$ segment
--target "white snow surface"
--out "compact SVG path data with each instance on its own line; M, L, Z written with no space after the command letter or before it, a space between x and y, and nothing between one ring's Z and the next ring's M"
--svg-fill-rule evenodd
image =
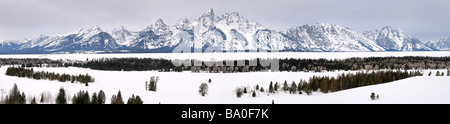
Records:
M120 91L125 102L132 94L139 95L146 104L253 104L271 104L272 98L277 105L282 103L291 104L316 103L322 104L337 103L358 103L373 104L392 103L396 104L413 103L450 103L450 89L448 91L450 76L435 77L436 70L424 70L426 76L414 77L388 83L351 89L332 93L325 94L317 92L313 92L311 96L295 94L290 94L280 91L275 94L270 94L257 92L257 97L254 98L247 94L238 99L234 92L237 87L246 86L251 91L257 83L267 91L270 81L282 83L285 79L289 84L294 80L297 84L300 79L305 80L314 75L323 76L323 75L336 76L342 72L325 72L321 73L297 72L265 72L243 73L225 73L227 74L218 73L162 72L148 71L137 72L107 71L101 71L71 67L67 68L34 68L35 71L45 71L72 74L88 74L93 76L96 81L87 87L84 84L43 80L37 80L7 76L3 73L0 73L0 89L7 91L12 88L15 82L18 86L20 91L25 93L27 97L34 96L38 99L41 93L44 91L52 93L54 100L59 88L63 87L71 97L80 90L87 90L91 94L103 90L107 96L106 103L110 103L110 97ZM160 80L157 85L157 92L145 91L145 81L149 80L151 76L159 76ZM201 83L207 83L208 79L212 79L207 97L203 97L198 94L198 90ZM373 92L380 95L380 99L376 100L370 100L369 95ZM7 67L4 66L0 68L0 72L5 72ZM433 76L427 76L429 71L433 71ZM353 73L356 71L346 72L347 73ZM438 70L442 72L447 70Z

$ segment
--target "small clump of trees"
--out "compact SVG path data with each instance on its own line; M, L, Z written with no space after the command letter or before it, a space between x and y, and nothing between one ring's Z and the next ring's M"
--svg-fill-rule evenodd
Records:
M132 96L127 100L127 104L143 104L143 102L141 98L140 99L139 95L136 95L136 98L134 94L132 94Z
M371 100L375 100L379 99L379 95L374 93L373 91L370 96Z
M208 93L208 84L206 83L202 83L199 87L199 91L198 91L201 96L206 96Z
M12 89L11 89L9 93L6 97L4 101L5 104L26 104L26 96L24 92L20 93L20 90L19 90L17 85L15 83Z
M149 83L147 81L145 82L145 86L146 90L151 91L155 91L156 93L157 89L157 84L159 80L159 76L151 76Z
M121 91L119 90L117 95L113 95L111 98L111 104L124 104L124 102L122 98Z
M235 88L237 89L235 90L237 98L243 97L242 96L244 93L244 88L242 87L237 87L239 88Z
M80 91L76 94L73 96L72 100L72 104L105 104L106 98L104 91L100 90L98 93L98 95L95 91L92 95L92 97L91 98L88 92L89 91Z

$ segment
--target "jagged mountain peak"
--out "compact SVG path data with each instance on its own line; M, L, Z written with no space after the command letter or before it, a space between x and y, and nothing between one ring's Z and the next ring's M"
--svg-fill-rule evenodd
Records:
M410 36L404 32L399 28L390 26L386 26L381 29L382 30L370 31L366 31L363 35L375 41L378 45L382 47L388 51L422 51L433 50L427 46L416 38Z
M118 44L125 46L129 46L133 36L132 32L131 32L124 27L122 26L118 27L120 28L116 28L111 32L111 36L115 39Z
M218 19L214 13L213 9L210 9L199 18L198 19L197 21L205 27L209 29L212 29L214 27L215 21L219 20Z
M166 27L167 26L162 19L158 19L155 24L155 25L157 28Z
M126 30L127 30L124 26L120 26L120 27L114 29L113 32L115 31Z
M221 16L221 20L225 20L227 25L229 25L233 23L244 23L249 21L247 20L246 20L236 12L232 12L234 13L225 13L225 14Z
M86 31L91 32L103 32L101 28L99 27L101 26L95 25L93 27Z
M409 38L410 36L405 33L400 29L395 27L387 26L383 27L380 31L380 35L386 37L394 37L405 38Z
M154 33L158 35L167 34L169 34L171 32L169 28L164 22L162 19L158 19L153 27L151 28Z
M179 30L192 30L193 28L191 25L190 20L189 22L188 18L184 18L186 17L179 19L175 25L175 28Z
M202 17L214 17L215 15L214 10L211 8L207 10L206 13L203 14Z
M240 16L238 12L234 12L230 13L226 13L222 15L222 18L242 18L242 16Z
M286 32L288 36L296 41L309 45L309 48L313 51L383 51L384 49L379 46L373 41L367 38L361 34L348 28L333 24L327 23L316 23L314 24L310 24L294 27L290 29Z

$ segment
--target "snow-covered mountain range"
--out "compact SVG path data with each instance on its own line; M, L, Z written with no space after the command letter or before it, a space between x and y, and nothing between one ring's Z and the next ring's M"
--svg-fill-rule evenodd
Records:
M43 53L90 52L94 51L109 52L172 52L175 48L183 46L198 50L207 50L207 48L216 48L213 50L268 50L291 51L322 51L326 52L331 51L419 51L442 50L450 50L450 42L449 38L435 41L430 41L426 44L396 28L387 26L380 30L372 31L368 31L361 33L354 31L349 28L327 23L320 23L293 27L284 32L269 29L256 22L247 20L236 12L228 13L219 16L211 9L195 20L190 20L186 18L182 18L173 25L166 24L161 18L154 24L150 25L141 31L136 32L127 30L125 27L119 27L110 32L103 31L98 25L86 30L84 29L69 34L48 36L42 35L29 39L23 39L15 41L0 41L0 53Z
M437 40L433 41L429 41L425 44L432 48L438 50L444 50L449 51L450 49L450 37L448 38L441 38Z

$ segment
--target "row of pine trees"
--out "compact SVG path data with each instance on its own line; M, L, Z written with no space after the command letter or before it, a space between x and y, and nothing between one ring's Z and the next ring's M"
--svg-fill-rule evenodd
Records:
M30 69L14 67L9 67L8 69L7 67L6 75L11 76L24 77L32 79L41 80L41 79L48 80L52 80L50 81L56 80L60 82L65 82L69 81L72 83L78 82L80 83L84 83L86 84L91 82L95 82L95 79L91 76L87 74L85 75L76 75L62 74L50 72L34 72L34 70L32 68Z
M292 94L301 94L305 93L310 96L314 92L319 91L323 93L329 93L334 92L360 87L379 84L390 82L403 79L410 77L417 76L422 76L423 74L418 71L397 71L384 71L362 72L358 72L354 74L350 73L346 74L344 73L340 74L337 78L326 76L314 76L309 79L309 81L301 80L297 83L293 80L290 84L285 80L283 84L276 82L274 83L271 81L268 87L268 90L266 91L262 86L256 85L255 88L250 91L247 90L247 87L238 87L235 91L238 98L247 93L252 93L251 95L256 98L256 92L269 92L267 93L272 94L281 91Z
M100 90L98 93L94 92L91 97L91 95L87 92L89 91L80 91L73 96L71 100L73 105L74 104L105 104L106 100L106 96L104 92L105 91ZM0 104L26 104L26 96L24 92L21 93L17 85L15 83L12 89L11 89L9 94L8 95L7 94L5 99L0 99ZM55 101L56 104L68 104L68 101L66 92L64 88L60 88L56 98ZM122 98L121 91L118 91L117 96L115 93L111 98L111 104L125 104L125 103ZM126 104L142 104L144 103L140 96L136 95L135 97L134 93L127 101ZM36 104L39 102L37 102L35 97L33 97L30 103L31 104ZM44 98L42 95L41 98L40 102L42 103L44 102Z

